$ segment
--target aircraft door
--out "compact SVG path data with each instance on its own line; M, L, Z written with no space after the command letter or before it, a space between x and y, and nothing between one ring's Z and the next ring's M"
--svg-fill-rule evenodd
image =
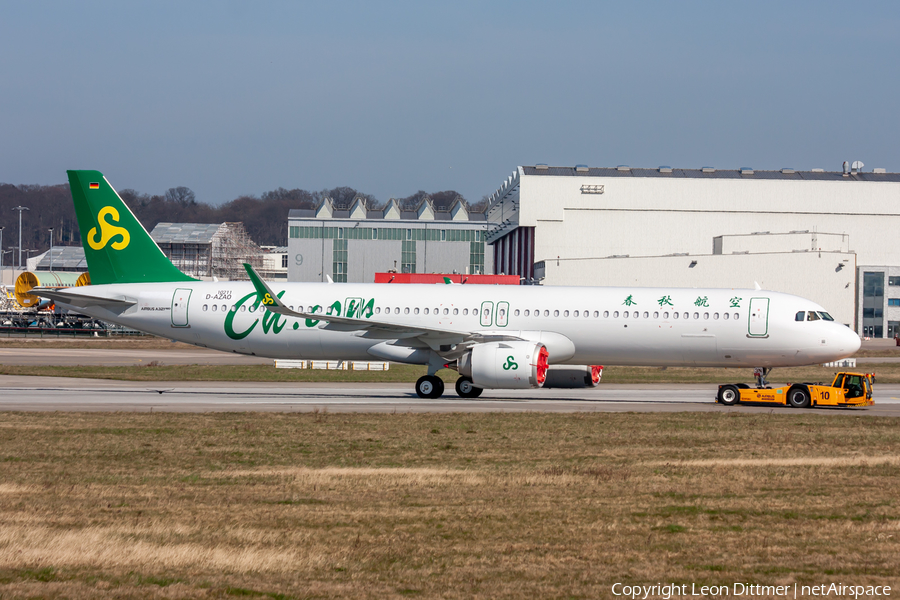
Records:
M496 324L499 327L506 327L508 323L509 311L509 303L504 301L497 303Z
M493 302L489 301L484 301L481 306L480 319L480 325L483 327L490 327L493 322Z
M767 337L769 300L768 298L751 298L750 303L750 315L748 327L748 333L750 337Z
M173 327L188 327L188 306L192 289L181 288L177 288L173 295L171 310L171 321Z

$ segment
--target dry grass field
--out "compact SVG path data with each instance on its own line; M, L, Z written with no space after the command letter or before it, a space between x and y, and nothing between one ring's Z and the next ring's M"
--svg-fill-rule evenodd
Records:
M900 427L896 420L854 416L714 413L652 414L454 414L339 415L320 412L299 414L137 414L5 413L0 424L0 598L608 598L611 583L827 583L900 585Z

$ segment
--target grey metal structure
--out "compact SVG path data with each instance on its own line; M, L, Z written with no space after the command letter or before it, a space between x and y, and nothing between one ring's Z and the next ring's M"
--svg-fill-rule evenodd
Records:
M88 268L83 248L80 246L53 246L53 248L42 256L35 269L37 271L83 272L87 272Z
M337 209L330 199L326 199L315 209L294 209L289 212L288 281L326 281L329 276L336 282L372 282L377 272L490 274L494 272L492 256L485 252L487 224L483 213L469 213L464 202L458 199L445 211L437 210L430 198L425 197L414 211L403 211L396 200L391 199L383 209L368 210L361 198L356 198L348 209Z
M247 278L243 263L249 263L259 269L262 265L262 251L248 236L242 223L201 224L189 223L158 223L150 235L174 265L186 274L195 277L216 277L221 279L236 280Z

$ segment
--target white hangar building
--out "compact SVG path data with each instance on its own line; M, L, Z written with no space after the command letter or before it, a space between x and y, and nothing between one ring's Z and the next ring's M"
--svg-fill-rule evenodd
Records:
M764 288L803 296L822 304L839 321L870 337L891 337L900 332L900 244L894 243L900 227L900 175L876 168L872 173L846 167L840 171L772 171L699 169L558 167L521 165L491 197L486 216L491 228L487 240L492 246L496 273L516 274L549 285L713 287L753 288L755 282Z

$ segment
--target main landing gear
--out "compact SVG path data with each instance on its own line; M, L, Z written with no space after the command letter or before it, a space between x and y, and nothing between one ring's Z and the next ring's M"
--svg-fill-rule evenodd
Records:
M425 399L435 399L440 397L443 393L445 389L445 385L443 381L435 375L425 375L418 379L415 387L418 397ZM455 385L456 393L463 398L476 398L480 396L484 389L475 386L470 378L465 376L460 376Z
M435 375L425 375L418 379L415 387L417 395L421 398L426 399L424 398L434 399L438 398L443 394L445 386L443 381Z

